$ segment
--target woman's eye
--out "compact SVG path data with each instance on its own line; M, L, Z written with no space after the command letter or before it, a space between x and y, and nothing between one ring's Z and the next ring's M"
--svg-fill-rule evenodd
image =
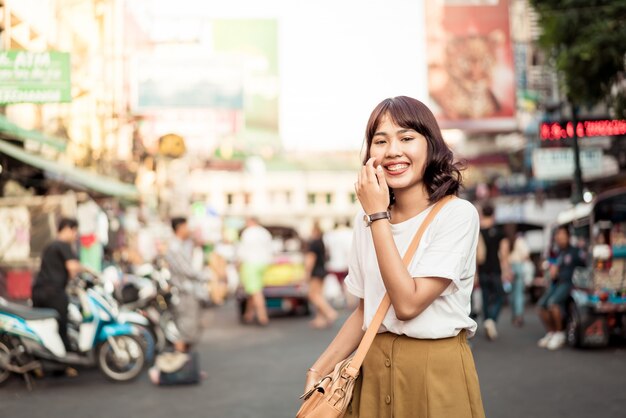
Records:
M384 140L377 140L373 143L376 145L378 145L386 143L386 141Z
M414 139L413 137L405 137L401 140L406 141L410 141Z

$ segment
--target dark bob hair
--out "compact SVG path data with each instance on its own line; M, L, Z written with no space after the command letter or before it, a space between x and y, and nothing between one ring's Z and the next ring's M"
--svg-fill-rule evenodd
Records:
M452 152L444 141L436 119L428 107L418 100L404 96L397 97L385 99L374 109L369 119L366 130L366 141L367 149L363 163L365 164L370 157L370 150L373 138L383 118L387 115L397 125L406 129L412 129L425 137L427 141L427 156L423 176L423 181L432 204L448 195L457 195L462 185L461 171L464 166L459 162L455 162Z
M78 223L76 219L72 218L62 217L58 223L57 232L60 232L66 228L73 229L79 228L78 227Z

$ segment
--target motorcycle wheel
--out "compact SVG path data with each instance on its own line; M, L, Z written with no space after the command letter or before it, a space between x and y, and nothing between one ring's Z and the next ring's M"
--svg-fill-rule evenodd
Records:
M8 380L11 374L10 370L7 369L1 366L4 364L9 364L11 360L11 351L7 345L4 342L0 341L0 384L1 384Z
M141 325L135 324L133 325L138 329L139 333L139 338L142 343L142 347L146 357L146 364L152 364L156 352L159 352L156 343L156 339L150 329Z
M567 342L569 346L576 348L581 348L583 345L582 332L583 334L582 325L582 319L580 314L575 304L571 302L568 307L568 319L566 325L566 330Z
M122 335L113 337L121 353L121 357L117 357L112 346L108 340L101 344L98 351L98 366L105 376L111 380L121 382L133 380L139 376L146 362L146 358L142 345L141 339L133 335Z

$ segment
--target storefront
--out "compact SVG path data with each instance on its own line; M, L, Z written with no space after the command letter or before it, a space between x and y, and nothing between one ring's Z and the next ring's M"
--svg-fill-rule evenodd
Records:
M125 183L76 167L61 162L48 159L19 147L17 142L0 139L0 184L3 194L0 198L0 294L13 299L26 299L30 297L30 290L33 276L37 269L44 246L54 238L56 221L62 217L77 217L79 213L76 191L83 191L83 195L98 198L109 198L131 202L138 201L138 192L134 185ZM28 139L33 139L32 133L27 131ZM46 138L42 136L38 142L43 143ZM3 136L8 137L7 133L3 130Z
M573 136L577 136L580 149L580 161L584 185L592 193L600 193L608 189L626 184L626 120L616 120L608 118L597 119L585 119L575 122L568 120L550 121L542 122L539 127L540 148L533 150L533 173L535 178L551 182L556 187L571 184L573 179L574 163Z

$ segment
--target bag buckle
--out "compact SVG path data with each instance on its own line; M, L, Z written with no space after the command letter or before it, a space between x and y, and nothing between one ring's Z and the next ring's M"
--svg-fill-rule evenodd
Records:
M349 363L342 371L340 376L345 379L347 380L348 378L352 379L356 379L357 376L358 378L358 371L357 369L355 374L351 373L348 369L355 370L354 368L350 368L350 367Z
M300 396L299 399L303 399L305 400L307 399L316 391L320 392L321 394L325 394L325 391L323 387L321 387L322 383L326 380L331 380L331 376L327 376L323 378L318 382L318 383L314 385L314 387Z
M333 402L333 406L337 406L344 398L346 394L344 389L340 387L334 391L333 395L329 401Z
M313 387L313 388L306 392L302 394L299 398L299 399L306 400L314 393L317 388L318 387Z

